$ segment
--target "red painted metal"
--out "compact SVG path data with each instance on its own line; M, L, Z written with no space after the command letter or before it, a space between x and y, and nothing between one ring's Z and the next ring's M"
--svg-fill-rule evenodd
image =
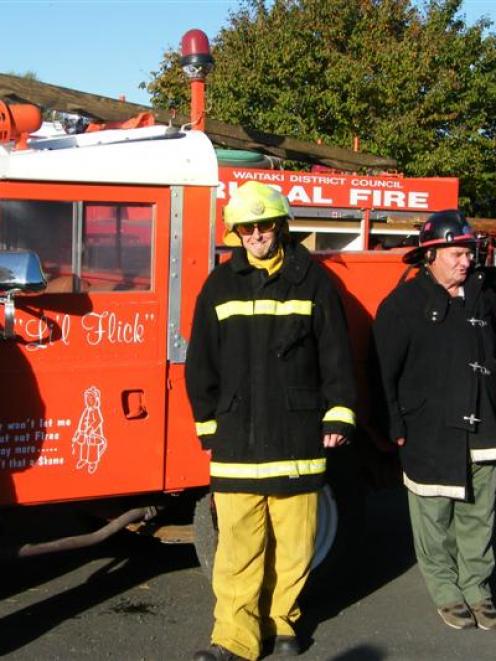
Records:
M27 135L39 129L42 123L42 116L39 108L31 104L7 104L0 99L0 143L6 143L10 141L16 141L16 148L21 149L26 147Z
M192 128L204 131L205 129L205 81L201 79L191 79L191 122Z
M25 199L80 201L153 205L155 215L153 288L149 291L98 291L18 297L16 319L17 341L3 342L2 353L0 452L0 503L31 503L81 499L164 490L166 468L166 422L177 417L169 412L167 383L172 382L166 355L168 288L170 189L158 187L124 187L1 182L0 196L4 199L21 201ZM191 422L182 429L184 444L196 447L197 454L201 455L185 401L183 415ZM129 393L140 393L141 415L134 406L130 416ZM200 279L199 274L190 284L191 296L196 295ZM186 205L187 213L195 213L194 221L199 207ZM96 389L98 401L94 408L92 389ZM93 431L76 433L85 426ZM178 384L184 393L184 379ZM209 478L204 470L203 483Z

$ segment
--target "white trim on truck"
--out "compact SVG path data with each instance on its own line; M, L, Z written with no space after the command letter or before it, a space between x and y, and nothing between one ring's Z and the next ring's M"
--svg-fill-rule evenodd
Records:
M208 137L202 132L194 130L172 130L165 126L153 126L137 129L118 129L35 141L29 149L16 151L0 145L0 180L20 180L109 184L218 186L218 166L214 149Z

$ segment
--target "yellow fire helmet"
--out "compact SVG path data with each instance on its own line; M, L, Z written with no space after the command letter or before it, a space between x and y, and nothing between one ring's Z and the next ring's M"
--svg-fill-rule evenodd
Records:
M228 203L224 208L224 220L225 228L223 240L227 246L238 246L242 245L239 237L234 230L236 225L253 223L270 219L284 218L283 231L288 232L287 218L293 218L293 214L288 201L284 195L270 186L256 181L248 181L239 187L232 195Z

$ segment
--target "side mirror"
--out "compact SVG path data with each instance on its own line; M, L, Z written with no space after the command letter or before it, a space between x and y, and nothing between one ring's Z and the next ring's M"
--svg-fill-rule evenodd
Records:
M14 327L15 311L14 296L21 292L38 292L45 289L47 282L38 256L33 251L0 251L0 304L4 305L4 311L5 319L2 339L9 339L15 337Z

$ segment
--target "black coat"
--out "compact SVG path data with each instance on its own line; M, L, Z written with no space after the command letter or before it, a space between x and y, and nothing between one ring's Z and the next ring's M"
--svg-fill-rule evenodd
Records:
M495 358L496 296L491 282L492 276L481 271L471 273L464 284L464 297L451 298L445 288L435 282L426 269L422 269L414 279L399 286L381 303L374 326L374 336L388 412L388 430L391 438L406 437L406 443L400 452L407 486L419 495L443 495L466 498L468 458L476 461L496 460L496 362Z
M235 249L231 260L217 267L209 276L198 298L186 364L187 387L202 446L212 451L211 474L213 490L259 493L300 493L319 489L323 482L325 463L322 435L326 432L350 432L354 423L354 390L348 337L340 300L326 272L312 260L307 250L300 245L287 245L282 269L269 278L265 270L253 268L247 261L244 249Z

